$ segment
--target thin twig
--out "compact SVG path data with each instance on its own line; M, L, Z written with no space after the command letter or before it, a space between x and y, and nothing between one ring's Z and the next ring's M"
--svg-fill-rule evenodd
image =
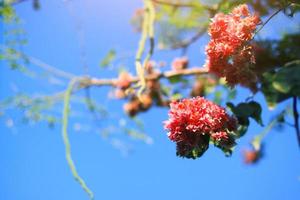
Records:
M74 27L76 32L80 51L80 61L82 65L84 74L88 74L89 70L89 68L87 62L87 57L85 36L85 32L83 28L83 23L81 18L75 13L74 8L73 1L64 1L64 3L66 7L68 12L74 23Z
M283 10L287 8L287 7L291 5L291 3L288 3L287 5L279 9L272 14L260 27L254 34L253 37L254 39L254 37L258 32L262 30L262 27L263 29L265 25L274 17Z
M191 44L195 42L206 33L206 28L208 27L203 27L205 28L200 29L195 35L190 38L176 43L172 45L169 49L173 49L171 50L177 49L186 48L191 45Z
M293 113L295 124L295 129L298 142L299 148L300 146L300 136L299 121L299 114L297 108L297 98L295 95L293 98Z
M255 136L253 140L252 141L253 148L257 151L259 151L262 145L263 140L273 128L274 127L278 124L280 118L284 117L285 113L286 115L287 109L287 108L283 110L277 117L272 120L262 132Z
M16 57L22 57L28 60L29 62L38 67L56 76L67 79L72 79L76 76L74 74L64 71L53 66L35 57L31 56L29 56L21 52L22 51L18 51L15 49L13 49ZM0 44L0 49L2 49L4 51L10 49L10 48L4 45Z

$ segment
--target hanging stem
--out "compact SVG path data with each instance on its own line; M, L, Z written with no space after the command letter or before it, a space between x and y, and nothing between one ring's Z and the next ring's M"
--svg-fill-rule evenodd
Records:
M299 121L299 114L297 108L297 98L295 95L293 98L293 113L295 124L295 129L298 142L299 148L300 146L300 136Z
M71 147L70 142L68 136L68 121L70 105L70 98L75 85L77 82L77 78L76 80L75 78L71 80L65 92L64 99L63 117L62 132L63 141L65 146L66 159L73 176L75 179L80 185L85 192L89 195L90 199L94 199L94 197L93 193L88 187L85 182L79 175L77 171L73 159L72 161L71 152Z
M255 150L258 151L260 150L261 146L263 140L267 135L273 128L278 122L280 118L282 118L286 113L287 112L287 108L283 110L276 118L272 120L262 132L255 136L253 140L252 139L252 144Z
M253 148L257 151L259 151L261 148L262 141L265 137L272 129L276 124L278 121L277 117L276 119L275 119L268 124L268 125L261 133L254 137L253 141L252 142Z
M154 27L155 13L155 9L151 0L145 0L145 12L143 22L142 31L142 35L140 40L138 49L136 55L135 63L136 67L137 75L139 78L139 85L140 87L138 91L137 95L139 98L146 87L145 72L145 66L150 59L153 53L154 49ZM142 55L144 51L145 47L145 44L148 37L149 37L150 47L147 55L143 62L142 61Z
M155 13L155 9L153 5L152 1L148 0L146 2L146 6L148 10L149 14L149 18L147 19L149 20L147 26L148 24L147 30L148 28L148 34L150 46L148 53L146 56L145 60L144 58L143 66L145 69L145 66L152 56L152 55L154 51L154 29Z

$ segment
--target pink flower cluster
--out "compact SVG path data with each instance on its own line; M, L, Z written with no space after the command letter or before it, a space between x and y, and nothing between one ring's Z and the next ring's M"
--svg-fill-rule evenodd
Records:
M209 28L209 35L211 36L211 40L206 47L207 60L205 65L208 67L209 71L215 74L219 77L225 77L228 84L232 87L238 83L255 91L256 87L257 77L252 69L251 69L255 63L255 59L252 48L249 42L253 37L256 27L261 23L260 18L256 15L251 15L247 5L243 4L233 9L231 13L227 14L219 13L213 18Z
M234 141L230 133L237 129L237 121L235 117L230 116L226 113L225 109L202 97L196 97L170 103L169 120L165 122L165 128L169 131L168 135L169 139L177 143L177 154L184 157L195 158L202 155L208 147L210 139L217 147L223 148L230 148L234 145ZM194 149L199 154L195 154Z

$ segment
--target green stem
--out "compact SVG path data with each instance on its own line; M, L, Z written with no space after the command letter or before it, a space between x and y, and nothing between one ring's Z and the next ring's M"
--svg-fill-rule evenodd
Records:
M75 78L71 80L65 92L64 99L63 117L62 132L63 141L65 146L66 159L71 171L73 176L75 179L80 185L84 191L88 194L90 199L94 199L94 197L93 193L88 187L85 182L79 175L77 171L73 159L72 161L71 152L71 147L70 142L68 136L68 122L70 102L70 98L74 87L77 81Z

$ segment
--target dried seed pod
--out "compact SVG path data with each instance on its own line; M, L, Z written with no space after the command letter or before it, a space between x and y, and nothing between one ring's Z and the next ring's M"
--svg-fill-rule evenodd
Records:
M140 101L140 109L144 111L148 110L151 106L153 101L152 100L151 96L147 94L143 94L142 96L141 94Z
M124 103L123 109L127 115L128 114L131 117L133 117L138 113L140 108L139 103L138 101L134 100L135 101L131 101L125 104Z

